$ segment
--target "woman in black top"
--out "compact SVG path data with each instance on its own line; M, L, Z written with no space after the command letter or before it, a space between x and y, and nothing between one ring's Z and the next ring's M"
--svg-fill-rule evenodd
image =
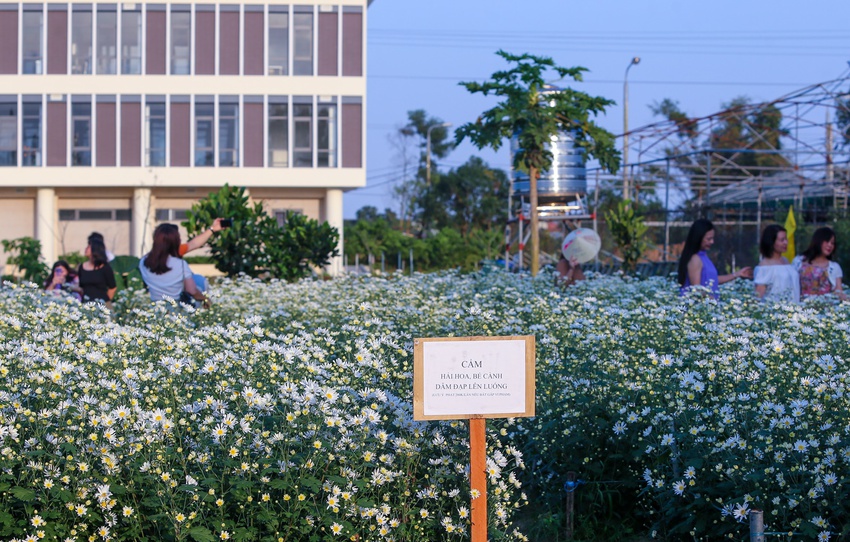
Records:
M113 271L107 261L106 250L103 242L97 239L91 239L85 251L88 261L82 263L78 269L79 285L83 291L83 301L101 301L106 302L111 301L116 289L116 284Z

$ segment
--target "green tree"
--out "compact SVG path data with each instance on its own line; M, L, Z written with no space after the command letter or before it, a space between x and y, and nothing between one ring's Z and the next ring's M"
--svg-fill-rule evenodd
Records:
M274 277L292 281L308 276L311 272L311 266L322 268L329 264L331 258L338 255L339 232L326 222L321 223L302 214L288 211L284 225L281 229L273 219L274 225L270 230L271 238L267 238L263 244L265 260L265 267Z
M244 273L255 278L265 272L276 278L294 280L309 275L311 266L322 267L328 264L331 258L338 255L339 232L326 223L322 223L299 214L287 213L284 226L280 226L276 220L267 214L260 203L251 204L244 188L225 185L220 190L197 202L187 214L187 221L183 223L190 235L203 231L217 217L232 218L232 226L219 232L209 243L211 255L217 268L229 276L233 276Z
M507 174L502 170L490 168L486 162L478 157L470 157L466 163L444 175L435 178L433 187L434 203L443 210L443 221L438 221L436 227L453 227L459 230L464 238L477 229L489 231L495 228L502 233L507 217L507 202L510 185Z
M580 82L585 68L579 67L568 68L557 66L551 58L527 54L514 55L501 50L496 53L514 66L508 70L496 72L485 83L467 82L460 83L470 92L503 98L498 105L484 112L476 121L465 124L456 131L456 143L468 138L479 148L490 147L497 151L506 139L517 137L519 150L514 156L514 167L529 174L530 181L531 231L531 274L536 275L539 270L539 235L537 185L539 173L551 168L552 156L549 146L552 137L560 131L568 131L573 134L577 145L585 149L586 155L597 159L603 168L613 173L619 168L619 153L614 146L614 136L591 120L591 116L602 114L612 101L602 97L597 97L569 88L555 90L547 87L546 76L553 72L561 79L568 77Z
M619 202L616 208L607 212L605 216L607 226L623 258L623 270L628 273L632 273L636 269L638 261L649 246L645 238L647 228L641 216L637 214L635 210L628 200L624 200Z
M418 160L414 174L404 178L402 184L396 188L397 196L408 203L411 223L415 221L421 231L426 232L433 228L438 228L437 224L446 223L445 211L438 202L438 198L432 187L438 174L438 159L445 158L454 147L454 143L449 137L449 131L442 119L428 114L424 109L408 111L408 121L399 131L397 137L398 141L412 140L418 151ZM431 165L431 179L427 179L428 145L428 131L431 135L430 153Z
M17 266L19 270L23 272L23 279L29 281L41 284L46 279L49 272L49 268L42 260L40 241L30 237L24 237L16 239L0 241L5 252L9 254L6 263Z

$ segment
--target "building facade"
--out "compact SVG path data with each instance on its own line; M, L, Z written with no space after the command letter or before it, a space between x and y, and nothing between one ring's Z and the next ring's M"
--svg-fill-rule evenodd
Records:
M152 229L160 222L180 222L193 202L226 184L247 187L252 199L261 200L268 211L282 219L287 209L301 212L343 230L342 193L365 185L366 0L341 0L331 4L307 0L289 3L265 0L261 3L48 3L40 2L0 3L0 217L0 239L32 236L40 240L48 265L62 254L83 250L90 231L101 232L114 253L141 256L150 248ZM338 259L330 271L341 269Z

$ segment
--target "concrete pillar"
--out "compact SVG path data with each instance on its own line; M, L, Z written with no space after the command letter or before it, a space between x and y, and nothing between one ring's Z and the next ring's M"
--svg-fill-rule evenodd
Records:
M57 229L57 216L55 190L52 188L38 188L36 195L36 203L35 238L41 242L41 251L44 261L48 266L52 266L56 259Z
M135 188L133 194L132 206L131 239L131 254L139 258L149 251L152 244L152 236L155 222L154 218L155 212L150 188Z
M329 225L335 228L339 231L339 240L338 247L340 255L332 259L326 269L329 274L336 276L342 273L343 269L343 249L344 245L343 240L343 191L340 189L327 189L324 204L325 202L324 214Z

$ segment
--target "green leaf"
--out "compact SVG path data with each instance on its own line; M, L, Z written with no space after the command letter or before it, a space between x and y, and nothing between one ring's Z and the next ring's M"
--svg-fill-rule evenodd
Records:
M188 531L189 535L197 542L216 542L217 538L210 530L205 527L197 526L192 528Z
M30 502L35 500L36 494L34 490L27 488L17 486L13 487L9 490L12 495L18 499L25 502Z

